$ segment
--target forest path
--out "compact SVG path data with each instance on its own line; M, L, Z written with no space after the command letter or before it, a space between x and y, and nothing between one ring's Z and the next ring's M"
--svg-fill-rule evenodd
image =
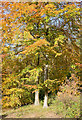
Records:
M5 115L5 118L62 118L62 115L59 115L55 112L54 112L52 108L48 107L49 108L43 108L41 105L37 106L31 105L28 105L21 107L14 110L14 109L3 110L3 115Z

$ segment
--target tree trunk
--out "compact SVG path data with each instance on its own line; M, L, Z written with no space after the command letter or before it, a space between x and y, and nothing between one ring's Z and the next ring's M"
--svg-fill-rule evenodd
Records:
M36 90L35 93L35 103L33 104L38 105L39 105L39 90ZM39 76L38 78L39 74L37 77L36 86L38 86L39 82ZM37 67L39 64L40 54L38 54L38 58Z
M48 88L46 86L45 91L44 103L43 108L47 108L48 106ZM44 80L45 82L47 78L48 80L48 65L46 63L44 73ZM48 60L48 55L46 55L46 60Z
M48 92L47 87L45 91L44 103L43 108L47 108L48 106Z
M35 95L35 103L33 104L38 105L39 105L39 90L36 90ZM38 80L36 83L38 84Z

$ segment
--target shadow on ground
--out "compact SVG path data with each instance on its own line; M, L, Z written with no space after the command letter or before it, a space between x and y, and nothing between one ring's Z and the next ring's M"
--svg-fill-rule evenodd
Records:
M6 118L7 114L3 114L5 115L0 116L0 119L2 119Z

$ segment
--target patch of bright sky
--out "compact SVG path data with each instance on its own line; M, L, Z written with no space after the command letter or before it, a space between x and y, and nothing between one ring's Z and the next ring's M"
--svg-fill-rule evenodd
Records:
M41 16L41 18L46 17L45 13L44 15Z

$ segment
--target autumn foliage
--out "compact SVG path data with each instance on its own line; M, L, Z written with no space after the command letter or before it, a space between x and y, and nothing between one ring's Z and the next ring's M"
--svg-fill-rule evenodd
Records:
M34 93L37 89L40 90L44 89L44 91L47 86L48 92L49 93L53 94L58 91L59 91L60 86L65 82L66 78L66 76L70 73L74 73L77 78L78 78L74 86L77 87L77 81L79 81L80 73L79 69L82 65L82 64L80 60L80 49L81 51L80 42L80 28L81 30L80 21L80 3L67 3L59 2L61 3L55 2L2 2L2 49L1 53L2 61L2 95L3 107L15 107L31 103L35 102L34 101ZM48 78L44 83L44 75L45 67L46 63L48 66ZM39 81L38 85L36 84L37 78L38 76ZM48 60L46 59L46 55L48 55Z

